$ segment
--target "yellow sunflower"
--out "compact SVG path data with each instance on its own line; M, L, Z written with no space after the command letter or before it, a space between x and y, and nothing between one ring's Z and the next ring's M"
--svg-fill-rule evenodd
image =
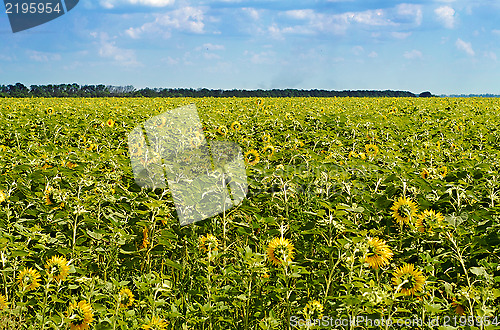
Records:
M366 155L368 155L368 157L374 157L379 153L379 149L377 145L371 144L366 144L365 147Z
M440 166L442 167L438 168L438 175L442 177L440 178L444 178L447 175L448 171L447 167L445 166Z
M350 151L348 155L348 159L350 159L352 157L357 158L358 156L358 154L354 151Z
M374 269L378 269L378 268L389 264L389 262L393 255L393 253L385 241L376 237L374 238L368 238L368 247L369 249L365 261L367 263Z
M207 236L201 236L199 240L199 248L204 252L213 251L218 249L219 244L217 239L214 235L210 234L205 235Z
M275 265L279 265L283 263L288 263L292 261L294 254L294 247L292 243L287 239L277 237L271 240L268 246L267 250L267 254L270 259Z
M426 179L428 179L430 175L430 174L427 168L423 168L420 174L421 178Z
M269 144L271 141L271 136L269 134L265 134L262 139L264 143Z
M406 264L396 269L394 274L393 283L396 287L396 290L400 290L404 295L413 295L419 291L423 291L423 287L426 279L422 272L415 268L413 264Z
M234 121L230 126L233 131L239 131L241 127L241 125L238 121Z
M60 257L54 256L50 259L48 259L45 268L47 269L49 276L50 276L54 279L59 282L64 281L67 276L69 272L69 269L68 262L64 257Z
M40 284L39 285L40 274L35 269L31 268L24 268L19 274L17 278L18 283L21 288L25 291L33 290L37 288Z
M308 302L304 308L303 310L303 314L305 315L307 319L313 319L318 320L322 318L323 316L324 307L323 306L320 302L316 300L311 300L313 301Z
M84 330L89 329L89 325L93 320L93 311L91 305L84 300L83 300L78 303L74 302L70 303L68 311L68 316L70 323L70 330Z
M406 223L410 223L411 219L416 216L417 208L417 204L410 199L405 197L401 197L392 205L391 209L393 213L392 217L396 219L399 224L402 225L406 222Z
M218 130L217 128L218 133L224 136L227 134L228 130L226 126L222 125L223 126L219 126Z
M0 203L2 203L7 200L7 194L2 190L0 190Z
M5 152L7 150L7 146L3 145L0 145L0 151Z
M0 295L0 310L6 309L8 306L7 298L1 294Z
M112 119L108 119L106 122L106 125L111 128L114 127L115 123L116 122Z
M363 153L359 153L359 157L363 160L367 159L366 158L366 157L365 153L361 152Z
M273 153L274 155L275 150L274 146L270 145L267 145L265 148L264 146L263 153L267 155L268 158L272 157Z
M135 299L133 293L127 288L122 288L119 293L119 306L123 308L126 308L132 306Z
M165 330L168 323L165 321L157 317L153 316L150 321L146 324L142 325L142 329L147 330Z
M245 160L248 165L255 165L259 162L260 158L258 153L255 149L251 149L245 153Z
M54 114L54 109L51 107L50 107L46 109L46 113L50 115Z
M143 233L143 238L141 246L140 245L139 249L146 249L150 243L149 242L148 228L146 226L143 228L142 235Z
M429 231L427 232L432 233L432 229L438 226L444 222L444 218L442 214L440 212L436 213L432 210L424 210L423 212L419 214L416 220L416 226L419 231L422 232Z

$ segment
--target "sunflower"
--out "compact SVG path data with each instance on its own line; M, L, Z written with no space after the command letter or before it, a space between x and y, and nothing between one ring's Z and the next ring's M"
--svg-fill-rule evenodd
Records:
M350 159L352 157L357 158L358 156L356 152L354 151L350 151L348 155L348 159Z
M27 291L36 289L40 284L39 285L40 274L36 270L31 268L27 269L25 267L19 274L17 278L19 284L23 289L23 291Z
M241 127L241 125L238 121L234 121L230 126L233 131L239 131Z
M3 145L0 145L0 151L5 152L7 150L7 146Z
M363 153L359 153L359 157L363 160L367 159L366 158L366 157L365 153L361 152Z
M167 323L167 322L157 317L153 316L150 321L146 324L144 324L142 325L142 329L147 330L162 330L166 329Z
M93 320L93 313L91 305L84 300L83 300L78 303L74 302L70 303L68 311L68 317L70 321L70 330L84 330L89 329L89 325Z
M365 262L369 264L373 269L377 269L382 266L388 265L389 261L392 257L393 253L388 246L385 241L376 237L374 238L368 238L368 245L369 249L366 257Z
M318 301L316 300L312 300L307 303L303 310L303 314L309 319L315 319L317 320L322 318L323 316L323 312L324 308L322 304Z
M455 298L452 298L453 300L451 304L455 309L455 313L458 315L464 315L465 313L465 306L457 302Z
M405 197L401 197L392 205L391 209L393 212L393 216L401 226L405 223L410 223L411 218L416 216L417 209L417 205L410 199Z
M2 190L0 190L0 203L2 203L7 200L7 194Z
M122 288L119 292L119 306L125 308L132 306L133 303L135 299L133 293L127 288Z
M69 270L68 261L63 257L58 257L54 256L50 259L48 259L45 267L52 278L59 282L64 281L67 276L69 272Z
M143 238L141 246L140 245L139 249L146 249L150 243L149 244L148 233L148 228L145 226L143 229L142 234L143 232Z
M50 115L54 114L54 109L51 107L50 107L46 109L46 113Z
M427 168L423 168L420 174L421 178L426 179L428 179L430 175L429 170Z
M379 153L379 149L377 145L371 144L366 144L365 147L366 155L368 155L368 157L374 157Z
M429 231L429 233L432 233L432 228L439 226L443 221L444 223L444 218L442 214L440 212L436 213L432 210L425 210L420 214L419 214L416 221L416 225L417 229L421 232Z
M7 298L1 294L0 295L0 310L6 309L8 307L7 304L8 306Z
M267 145L265 148L264 146L263 153L267 155L268 158L272 157L273 153L274 155L275 150L274 146L270 145Z
M260 158L258 153L255 149L251 149L245 153L245 160L248 165L255 165L259 162Z
M262 139L264 143L269 144L271 141L271 136L269 134L265 134Z
M48 205L53 205L55 203L53 199L53 197L52 188L48 187L47 188L44 193L45 200L45 204Z
M199 240L199 246L200 250L205 251L203 252L213 251L218 249L218 244L219 244L217 239L214 235L210 234L205 235L207 236L201 236Z
M426 278L424 277L422 272L415 268L413 264L406 264L396 269L394 274L393 283L396 287L396 290L400 290L405 295L413 295L419 291L423 291L423 287L425 283Z
M227 134L228 130L226 126L223 125L221 126L217 129L218 133L224 136Z
M438 168L438 173L440 177L441 175L441 178L443 178L447 175L448 171L446 166L440 166L442 167Z
M106 125L111 128L115 125L115 121L113 119L109 119L106 121Z
M294 247L292 243L288 239L280 238L275 238L271 240L268 246L267 253L270 259L275 265L279 265L283 263L289 263L293 259L294 251Z

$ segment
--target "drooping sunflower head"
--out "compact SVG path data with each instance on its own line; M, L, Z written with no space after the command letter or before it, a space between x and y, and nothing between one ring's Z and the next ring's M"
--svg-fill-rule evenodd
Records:
M439 212L437 213L433 210L425 210L419 214L416 221L416 225L417 229L421 232L428 232L432 234L433 230L434 229L441 226L444 222L444 216Z
M270 241L267 250L267 254L269 258L275 265L286 264L290 263L293 259L294 255L294 247L292 243L287 239L282 238L278 237Z
M89 329L89 325L93 320L93 311L91 305L84 300L77 303L72 301L69 306L67 315L70 323L70 330L84 330Z
M46 268L49 275L50 276L54 279L59 282L65 280L69 272L69 269L68 262L64 257L60 257L54 256L52 258L48 259L46 264L45 267Z
M145 226L142 231L143 237L142 242L139 248L142 249L146 249L149 245L149 231L147 226Z
M215 235L210 234L205 235L207 236L201 236L199 240L199 249L206 253L210 251L211 252L217 250L219 245L218 240Z
M226 126L222 125L218 127L217 132L222 135L225 136L227 134L228 130Z
M147 330L162 330L166 329L168 323L162 319L158 318L160 317L153 316L149 322L145 324L142 325L142 329Z
M238 121L234 121L230 126L233 131L239 131L241 129L241 125Z
M21 288L25 291L33 290L37 288L40 284L39 285L40 274L35 269L31 268L24 268L19 274L17 278L18 283Z
M1 294L0 295L0 311L6 309L8 306L7 298Z
M405 223L410 223L411 219L412 219L416 216L417 208L418 208L417 204L410 199L405 197L399 197L399 199L395 202L391 208L393 212L392 216L401 226Z
M369 264L371 268L376 269L389 264L390 260L393 255L393 253L385 241L375 237L373 238L368 238L367 244L368 246L368 250L366 255L365 262Z
M259 162L260 158L259 153L254 149L250 149L252 150L247 151L244 156L245 156L245 161L247 164L252 166L257 164Z
M316 300L312 300L307 303L303 310L303 313L306 317L306 319L313 319L318 320L322 318L323 316L324 307L323 306L320 302Z
M127 288L122 288L119 292L118 298L119 300L119 306L123 308L126 308L132 306L135 299L133 293Z
M379 149L377 145L371 144L367 144L366 146L365 144L365 148L366 154L367 156L372 158L376 156L379 152Z
M420 291L423 291L424 284L426 279L422 272L415 268L413 264L406 264L396 269L394 274L393 283L396 287L396 290L399 291L405 295L413 295Z
M112 119L108 119L106 122L106 125L111 128L114 127L115 123L116 122Z
M263 152L268 158L272 157L273 153L274 155L275 150L274 146L270 145L266 145L268 146L264 147Z

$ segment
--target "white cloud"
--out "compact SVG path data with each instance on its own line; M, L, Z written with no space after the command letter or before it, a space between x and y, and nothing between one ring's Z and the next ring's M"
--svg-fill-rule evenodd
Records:
M258 20L260 19L260 15L259 11L254 8L245 8L247 7L241 9L254 20Z
M494 29L491 31L494 35L495 34L500 36L500 30L496 29Z
M161 34L166 38L170 37L172 29L191 32L199 34L204 33L204 12L201 8L189 7L184 7L162 14L158 14L153 22L146 23L137 28L130 28L125 31L126 34L133 38L138 38L145 34Z
M420 5L410 4L404 3L396 6L396 11L398 18L409 18L413 19L415 24L418 26L420 26L422 22L423 17L422 8Z
M120 48L116 46L116 42L111 40L106 33L101 33L100 38L99 50L98 52L101 57L105 58L109 58L116 62L117 64L125 66L135 66L140 65L136 58L135 52L133 50Z
M484 52L484 57L485 57L494 61L498 60L497 59L497 57L496 53L495 53L491 51L486 51L488 52Z
M59 54L54 53L42 52L31 50L30 49L27 53L30 59L31 59L37 62L42 62L57 61L61 60L61 55Z
M209 43L206 43L201 46L195 48L197 49L195 50L199 51L203 50L212 51L225 50L225 47L222 45L213 44Z
M357 56L361 55L364 51L364 48L363 47L358 45L359 46L354 46L352 49L353 54Z
M422 59L423 57L423 55L421 51L417 50L410 50L412 51L407 51L402 55L407 59Z
M374 51L370 52L368 55L368 57L373 58L379 57L378 56L378 54Z
M164 7L173 4L175 0L101 0L100 3L104 8L111 9L121 5L136 5L154 7Z
M264 51L259 53L255 53L251 51L245 51L244 54L246 56L250 56L250 59L251 63L256 64L271 64L275 63L275 58L276 54L274 51L270 50L268 51Z
M309 9L305 9L303 10L294 10L286 11L285 14L290 17L292 18L299 19L314 19L316 16L314 10Z
M475 54L474 50L473 50L470 42L466 42L458 38L455 44L457 48L458 49L463 51L469 55L472 56L476 55Z
M409 37L412 33L410 32L392 32L391 34L394 38L399 39L405 39Z
M438 20L440 20L445 27L451 29L455 26L456 17L455 16L455 10L452 8L448 6L443 6L438 8L434 11L437 16Z

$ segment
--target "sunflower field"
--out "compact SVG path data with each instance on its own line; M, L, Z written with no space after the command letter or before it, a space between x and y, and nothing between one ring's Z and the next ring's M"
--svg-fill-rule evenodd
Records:
M0 329L321 329L500 329L500 100L485 98L198 98L0 99ZM190 103L196 104L207 140L235 141L244 152L249 188L244 202L221 214L187 226L180 226L169 189L144 189L135 184L126 137L133 128L153 116Z

